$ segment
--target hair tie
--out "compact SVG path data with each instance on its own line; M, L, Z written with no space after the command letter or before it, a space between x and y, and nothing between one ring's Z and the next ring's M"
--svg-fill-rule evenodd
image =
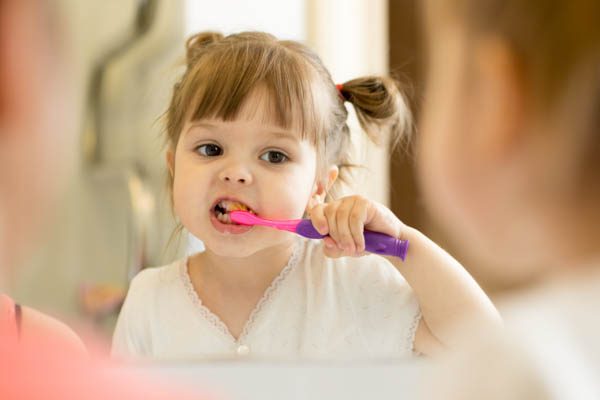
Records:
M349 101L349 96L343 92L344 86L344 84L336 84L336 88L338 92L338 94L342 100L343 101Z

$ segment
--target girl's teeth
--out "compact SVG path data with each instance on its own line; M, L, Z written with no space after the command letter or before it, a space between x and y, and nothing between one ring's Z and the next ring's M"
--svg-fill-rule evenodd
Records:
M218 220L223 223L227 224L231 224L231 221L229 215L225 214L218 214L217 217Z
M245 211L252 212L247 206L241 203L226 200L219 203L219 207L224 210L228 213L232 211Z

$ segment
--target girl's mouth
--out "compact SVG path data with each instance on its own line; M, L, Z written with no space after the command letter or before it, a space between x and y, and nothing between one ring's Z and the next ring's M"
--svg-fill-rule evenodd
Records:
M239 211L237 210L246 211L255 214L255 213L251 208L244 204L240 202L232 200L221 200L213 207L212 212L218 221L224 224L229 225L239 225L231 220L229 214L232 211Z

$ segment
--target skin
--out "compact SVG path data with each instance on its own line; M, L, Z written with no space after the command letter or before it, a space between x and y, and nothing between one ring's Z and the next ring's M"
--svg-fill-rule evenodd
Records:
M46 17L41 2L29 1L0 1L0 288L8 287L15 266L20 262L43 227L52 209L64 183L73 143L70 139L70 119L65 111L70 108L62 100L67 97L69 92L62 79L63 72L54 55L58 50L53 44ZM24 307L22 317L22 343L26 345L41 337L64 347L66 352L83 353L83 344L70 328L58 321L35 310Z
M326 204L322 202L326 189L337 179L337 167L331 166L323 177L317 176L316 150L310 143L302 140L299 132L284 131L268 123L267 98L259 91L245 103L239 118L233 121L203 120L186 124L175 150L167 153L167 162L174 179L173 191L175 211L186 228L204 241L207 250L190 258L188 265L190 278L203 303L225 323L233 337L239 336L252 310L274 278L278 275L291 255L293 235L259 226L240 234L221 233L210 221L211 206L219 197L232 195L249 206L260 216L277 219L300 218L307 211L321 233L328 233L325 252L328 257L360 256L364 250L362 231L366 228L411 240L411 255L406 263L392 257L388 258L405 277L414 289L421 305L423 318L417 330L414 349L425 354L434 354L444 346L453 344L449 331L460 315L469 314L485 323L498 324L498 316L490 301L458 262L417 231L402 224L388 208L362 197L352 196ZM264 160L267 151L279 151L289 156L289 161L275 165ZM273 132L288 135L288 139L278 138Z

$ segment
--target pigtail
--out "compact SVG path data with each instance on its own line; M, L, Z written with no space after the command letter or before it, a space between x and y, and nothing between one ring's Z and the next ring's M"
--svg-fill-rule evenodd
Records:
M358 120L362 128L371 140L377 144L382 144L384 136L389 132L393 146L397 145L400 141L409 139L413 130L412 114L406 98L401 92L397 81L389 77L368 76L351 80L338 86L339 93L345 101L349 102L354 106Z
M371 141L378 145L384 144L389 134L392 150L401 143L407 144L413 131L413 124L412 115L406 98L401 92L397 81L388 77L369 76L351 80L345 83L336 85L338 101L351 103L356 111L356 115L362 129L367 135ZM351 135L349 127L346 122L347 110L340 104L338 115L339 127L328 140L329 148L327 159L338 166L339 176L336 182L330 190L326 200L332 200L343 194L345 187L352 187L354 180L354 171L363 167L353 162L351 151Z
M194 65L198 59L204 52L207 47L212 44L220 41L224 39L224 35L218 32L207 31L198 33L188 38L186 42L186 61L188 69Z

